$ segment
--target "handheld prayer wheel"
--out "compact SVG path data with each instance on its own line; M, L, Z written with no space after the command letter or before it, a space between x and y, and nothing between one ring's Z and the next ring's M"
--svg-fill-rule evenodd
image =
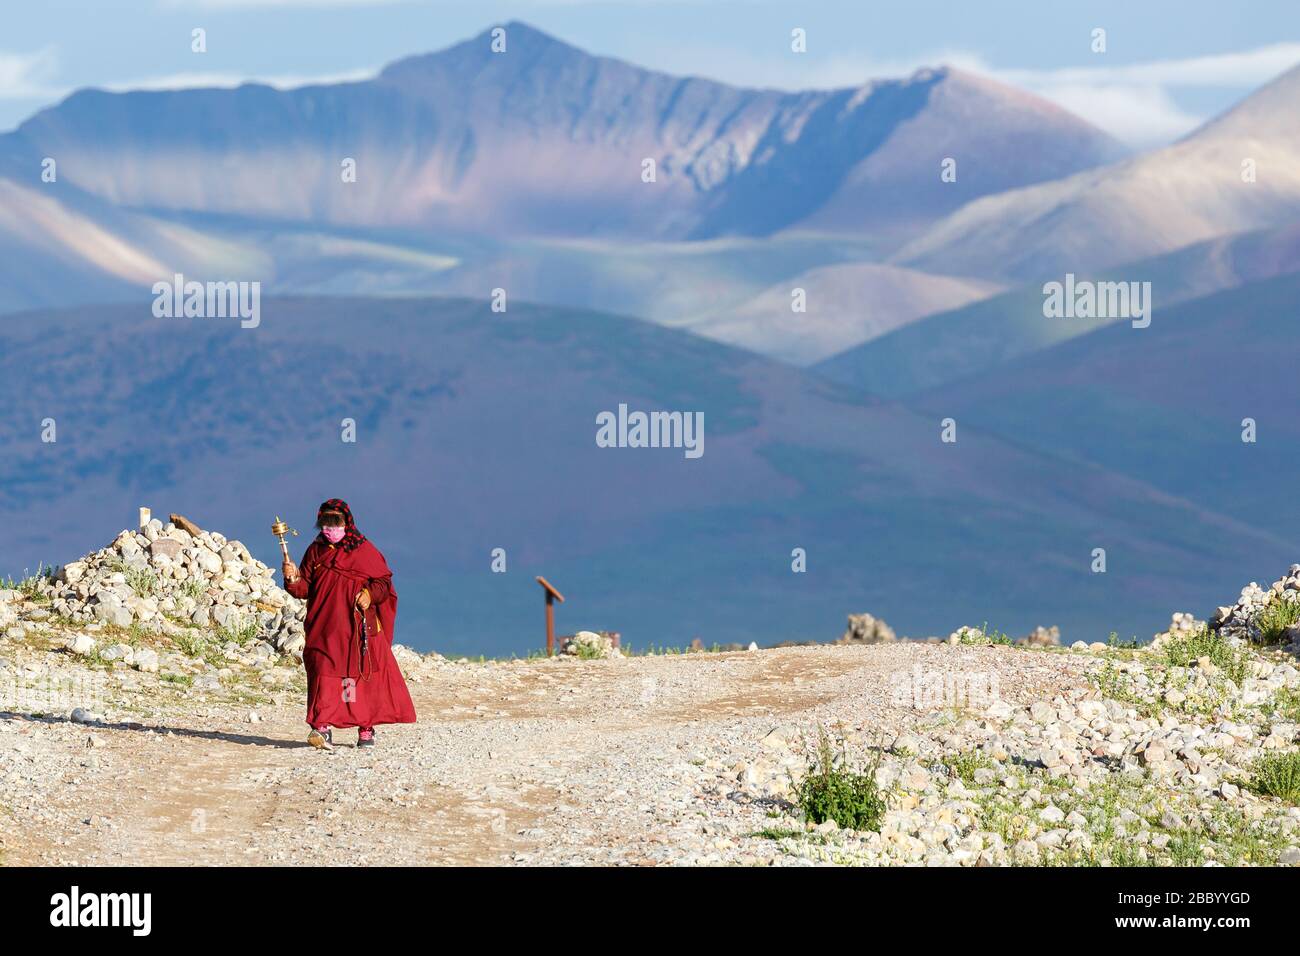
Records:
M285 561L289 561L290 559L286 538L287 533L298 537L298 532L290 527L277 516L271 528L272 533L279 538L280 544Z

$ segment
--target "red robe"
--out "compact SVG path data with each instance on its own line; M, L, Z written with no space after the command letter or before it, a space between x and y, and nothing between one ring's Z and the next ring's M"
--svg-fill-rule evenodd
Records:
M416 722L416 713L403 677L391 651L397 602L391 572L380 552L367 539L351 552L318 540L309 545L299 564L300 577L284 588L293 596L307 599L306 638L303 659L308 679L307 723L314 727L372 727L379 724ZM364 613L367 640L363 660L361 637L362 612L356 606L356 597L363 588L369 588L372 606Z

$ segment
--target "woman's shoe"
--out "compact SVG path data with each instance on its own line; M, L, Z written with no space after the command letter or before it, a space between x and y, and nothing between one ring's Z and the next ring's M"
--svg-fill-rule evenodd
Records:
M376 737L373 728L367 729L359 729L357 747L364 748L374 747L376 744Z
M308 735L307 742L312 746L322 750L329 751L333 751L332 738L332 729L327 727L322 730L313 728Z

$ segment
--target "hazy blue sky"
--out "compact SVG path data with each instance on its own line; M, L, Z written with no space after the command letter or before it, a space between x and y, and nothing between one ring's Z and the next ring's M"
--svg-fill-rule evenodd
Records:
M438 49L509 19L522 19L582 48L669 72L702 75L738 84L793 88L853 85L872 77L899 75L918 66L949 63L986 73L1046 95L1133 143L1170 140L1300 60L1300 4L1295 0L1096 0L1084 4L1049 0L803 0L672 0L585 2L576 0L80 0L4 0L0 23L0 129L6 129L81 85L121 88L220 84L255 78L280 85L364 75L401 56ZM803 57L789 52L792 27L807 29L809 50ZM201 26L208 31L208 53L190 52L190 30ZM1096 27L1106 28L1108 51L1092 53L1090 33Z

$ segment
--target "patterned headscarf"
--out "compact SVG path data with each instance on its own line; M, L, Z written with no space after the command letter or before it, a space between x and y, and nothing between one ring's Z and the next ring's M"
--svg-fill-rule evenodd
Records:
M350 509L346 502L339 499L329 499L320 505L318 510L317 523L319 524L325 512L332 511L340 513L344 519L345 534L337 546L347 552L351 552L361 545L366 539L359 531L356 526ZM316 539L321 543L328 545L329 543L322 534Z

